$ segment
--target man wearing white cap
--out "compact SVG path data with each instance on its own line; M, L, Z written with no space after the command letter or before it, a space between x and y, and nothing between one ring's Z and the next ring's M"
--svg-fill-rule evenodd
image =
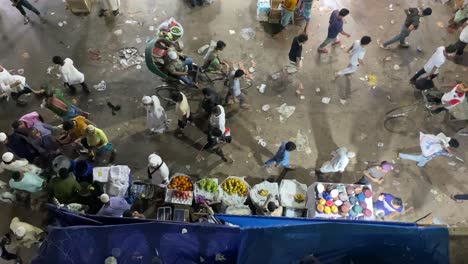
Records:
M159 98L154 95L152 96L145 96L142 98L142 102L147 112L147 127L151 133L163 134L168 128L168 123L167 116L163 107L161 106Z
M152 183L155 185L167 185L169 181L169 169L165 162L164 162L160 156L155 153L154 153L148 156L148 167L147 171L148 175L148 178L152 179Z
M44 91L36 91L30 88L26 82L25 76L17 75L11 75L8 70L4 68L0 64L0 97L6 97L8 101L10 94L14 100L18 100L21 95L31 93L40 94Z
M111 197L110 198L108 194L102 194L99 198L103 205L102 207L97 214L97 215L101 216L118 217L122 217L124 212L130 209L130 205L127 202L123 197Z
M341 147L331 153L332 157L331 161L326 161L322 166L320 169L321 174L322 173L330 173L339 172L343 173L346 167L349 163L351 158L355 157L355 153L347 150L346 148L342 147Z
M31 139L26 136L16 132L14 132L10 135L6 135L6 134L0 131L0 143L6 146L8 151L13 153L18 157L27 159L29 162L33 162L36 158L40 156L42 149L34 144Z
M194 84L192 80L188 74L192 71L193 61L191 58L187 58L183 61L179 59L179 54L174 50L170 50L167 55L169 60L168 61L166 67L165 67L169 74L170 74L178 78L182 81L190 86Z
M32 244L40 242L40 235L45 232L43 230L25 222L21 222L19 218L18 217L14 217L11 222L10 224L10 228L16 236L20 243L21 244L27 248L29 248Z
M14 154L10 152L6 152L1 156L2 161L0 164L0 173L6 170L16 172L14 171L23 172L31 172L36 174L40 174L42 171L42 169L33 164L31 164L25 159L16 159L14 158Z

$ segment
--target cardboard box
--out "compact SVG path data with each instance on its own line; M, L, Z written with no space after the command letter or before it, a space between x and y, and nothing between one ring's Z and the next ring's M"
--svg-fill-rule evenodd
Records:
M75 14L81 14L85 13L86 14L90 13L94 0L66 0L66 2L71 12Z

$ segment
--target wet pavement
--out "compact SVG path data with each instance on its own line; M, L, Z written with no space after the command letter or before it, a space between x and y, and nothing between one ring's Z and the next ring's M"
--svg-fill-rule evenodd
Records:
M51 58L55 55L72 58L77 68L83 72L90 87L104 80L108 88L101 92L93 89L89 97L79 93L68 97L77 100L77 105L93 114L91 119L105 131L118 152L116 163L129 165L136 173L136 177L143 179L146 175L147 156L154 151L162 156L172 172L180 172L202 177L210 176L223 178L229 175L245 176L252 184L271 177L278 178L280 173L274 170L272 175L261 165L275 153L280 142L286 140L301 140L303 149L292 153L291 161L299 167L283 176L308 184L317 181L314 170L330 157L330 152L341 146L358 153L343 174L327 176L326 181L352 183L359 179L367 166L384 160L395 162L395 171L386 177L382 185L373 184L374 193L386 192L403 198L405 206L416 208L412 214L398 218L397 221L413 221L431 212L441 222L466 226L464 205L453 202L448 195L455 193L468 193L467 164L443 157L434 158L425 168L419 168L413 162L397 160L397 152L419 152L418 130L435 134L442 131L450 136L467 123L460 122L445 123L442 117L431 117L421 107L411 115L409 120L384 122L387 112L395 108L420 100L407 80L421 68L437 47L455 42L458 35L449 33L437 23L445 25L451 14L451 8L432 1L368 1L318 1L314 3L309 38L303 49L304 67L295 77L304 84L303 99L296 94L294 84L271 79L270 75L282 69L288 62L287 55L292 39L303 30L303 21L298 21L279 34L271 35L277 28L255 21L256 1L216 1L211 5L192 9L185 1L158 1L157 6L150 1L122 1L120 17L97 18L97 6L88 16L75 16L65 9L64 2L38 1L33 3L44 15L47 21L44 25L31 13L32 24L23 25L22 18L17 10L6 5L1 8L0 27L2 38L1 63L8 69L24 69L28 83L37 88L44 84L60 87L61 81L45 72L52 65ZM177 137L172 132L159 136L150 136L145 129L145 112L139 100L145 95L152 95L162 81L142 64L141 68L119 69L117 57L120 48L135 47L144 54L145 43L156 34L151 29L169 17L175 17L184 27L184 52L201 65L202 56L197 53L197 49L213 40L223 40L228 44L221 57L234 64L244 63L247 68L256 62L253 86L247 90L247 99L252 109L243 111L236 106L227 107L227 127L231 128L234 141L224 150L235 162L227 165L217 155L204 153L205 160L198 162L195 157L206 138L199 127L187 127L184 137ZM364 63L350 81L344 77L333 82L333 73L346 67L349 58L341 46L331 48L329 55L319 55L315 50L326 36L329 14L333 8L346 7L352 12L345 19L344 30L352 35L349 39L342 37L342 43L347 49L353 41L369 34L374 41L368 46ZM379 48L376 42L386 40L399 32L404 16L403 9L417 4L431 6L434 11L432 16L423 19L419 29L408 38L411 47L407 49L394 48L387 51ZM11 102L0 102L0 128L5 132L14 119L32 110L40 109L40 100L32 97L27 107L17 107ZM467 67L447 60L435 84L453 84L455 80L467 81ZM1 222L1 231L7 231L9 219L15 214L22 214L27 221L38 222L37 218L21 210L9 209L8 214ZM283 124L279 120L279 114L275 109L284 103L297 107L294 112ZM456 154L467 160L468 137L454 136L462 143ZM254 39L246 40L239 34L243 28L253 28L256 33ZM200 95L192 91L190 101L193 111L197 111ZM175 129L176 121L173 105L165 109L172 120L171 131ZM58 120L47 110L40 110L49 122L57 124ZM360 79L367 75L377 76L375 87ZM106 102L121 106L121 110L113 115ZM220 81L213 87L224 95L225 89ZM255 89L261 84L267 84L264 95ZM270 104L270 110L265 112L260 109L265 104ZM397 129L403 133L393 133L384 127L384 123L392 130ZM330 104L322 103L322 97L330 97ZM266 148L257 143L260 138L266 142ZM390 3L395 7L393 13L387 9ZM399 65L400 70L394 70L394 65Z

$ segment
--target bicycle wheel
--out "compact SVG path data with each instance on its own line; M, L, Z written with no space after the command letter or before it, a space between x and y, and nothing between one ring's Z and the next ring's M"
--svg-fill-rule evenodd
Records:
M155 88L155 92L157 96L161 99L163 99L161 103L165 106L171 105L176 103L171 99L171 94L175 92L179 92L178 88L177 88L173 86L165 85L166 84L162 85L161 85Z
M412 112L414 112L417 108L418 107L417 104L413 104L411 105L405 106L396 108L386 113L386 116L389 118L396 117L405 116Z
M386 130L393 133L406 134L413 132L416 129L414 120L405 115L401 115L399 116L386 118L384 122L384 126Z

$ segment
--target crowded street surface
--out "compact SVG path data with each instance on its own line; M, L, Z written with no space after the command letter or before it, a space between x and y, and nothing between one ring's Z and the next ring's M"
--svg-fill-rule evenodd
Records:
M200 222L226 225L216 214L292 218L336 219L349 221L416 222L432 225L467 226L465 207L468 201L468 105L465 95L468 91L468 57L464 53L468 37L468 2L459 1L285 0L159 0L66 0L62 1L7 0L0 10L2 44L0 64L0 203L3 214L0 221L1 263L31 263L49 236L48 226L61 222L55 218L61 212L71 219L80 216L92 219L119 218L112 223L143 221ZM106 259L88 263L141 263L120 261L119 253L111 252Z

